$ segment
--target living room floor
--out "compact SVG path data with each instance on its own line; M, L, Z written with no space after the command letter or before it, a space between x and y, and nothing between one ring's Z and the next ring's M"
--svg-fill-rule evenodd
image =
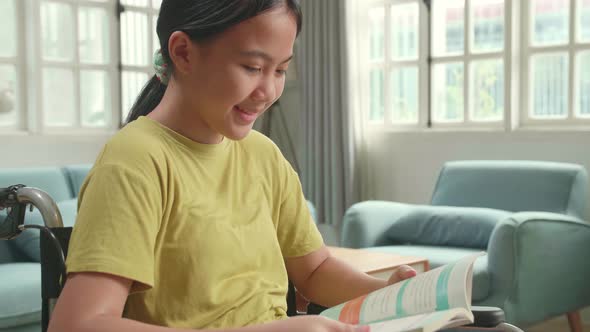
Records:
M558 317L543 323L535 325L525 330L528 332L568 332L570 331L568 323L566 317ZM583 325L583 331L590 331L590 324L587 323Z

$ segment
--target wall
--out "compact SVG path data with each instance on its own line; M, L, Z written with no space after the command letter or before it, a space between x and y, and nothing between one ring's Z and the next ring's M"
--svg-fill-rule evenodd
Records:
M25 134L9 135L5 133L0 133L0 167L16 167L49 166L84 163L92 163L95 159L104 144L110 136L109 134L59 135L31 135Z
M519 131L515 132L434 132L378 133L369 138L370 155L372 168L370 171L373 179L373 198L415 203L427 203L430 199L437 175L444 162L452 160L495 159L540 160L577 163L583 165L590 171L590 131L580 132Z

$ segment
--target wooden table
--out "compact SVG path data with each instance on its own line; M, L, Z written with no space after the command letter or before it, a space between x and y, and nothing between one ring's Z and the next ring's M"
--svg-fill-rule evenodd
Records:
M408 265L415 269L418 273L424 272L429 270L429 264L427 259L413 256L405 256L387 253L382 253L361 249L353 249L337 247L332 247L328 246L330 253L334 256L344 261L358 269L372 276L386 280L388 280L394 270L401 265ZM307 312L309 302L300 294L296 292L296 301L297 311L301 313Z
M409 265L419 273L429 270L429 264L427 259L413 256L404 256L395 254L375 252L363 249L353 249L337 247L328 247L332 255L344 261L362 271L372 276L387 280L394 270L401 265Z

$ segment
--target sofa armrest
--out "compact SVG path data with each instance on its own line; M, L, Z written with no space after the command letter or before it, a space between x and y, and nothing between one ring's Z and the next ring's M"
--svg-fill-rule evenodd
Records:
M488 260L493 298L487 299L485 303L501 306L510 314L509 321L524 325L536 322L590 305L590 266L584 261L590 254L590 225L578 219L560 214L537 212L517 212L497 225L492 234L488 247Z
M384 201L365 201L352 205L346 212L343 219L341 238L341 244L343 247L356 248L364 248L390 244L385 234L386 232L399 218L418 206L400 203Z

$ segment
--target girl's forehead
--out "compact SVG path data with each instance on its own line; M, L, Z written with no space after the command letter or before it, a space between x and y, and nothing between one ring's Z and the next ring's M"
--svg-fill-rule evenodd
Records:
M297 25L296 20L293 15L283 7L279 7L260 14L242 22L228 29L223 35L230 41L236 43L250 43L254 42L261 43L274 43L285 39L294 41L297 33Z

